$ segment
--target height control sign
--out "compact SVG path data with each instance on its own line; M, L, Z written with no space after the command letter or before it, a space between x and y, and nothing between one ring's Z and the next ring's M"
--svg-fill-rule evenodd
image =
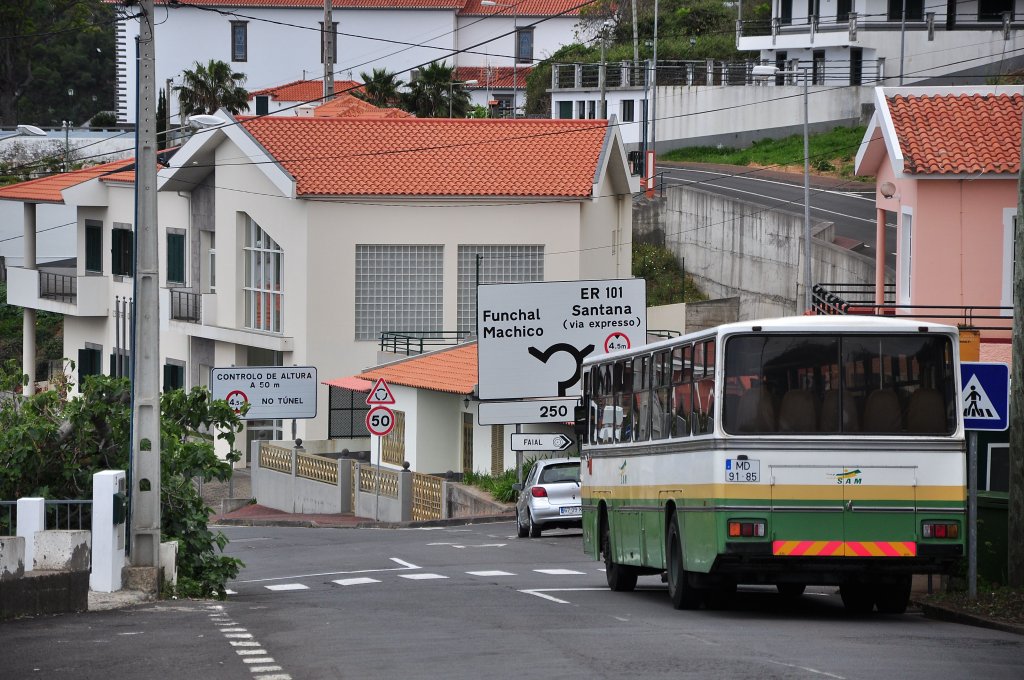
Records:
M624 349L646 343L647 332L645 280L641 279L600 280L478 285L478 387L480 399L518 399L536 397L564 397L580 394L580 367L587 356Z
M216 368L211 369L211 391L213 399L224 399L239 414L247 403L250 407L243 417L247 420L262 419L296 419L315 418L317 411L317 371L315 367L246 366L248 367Z

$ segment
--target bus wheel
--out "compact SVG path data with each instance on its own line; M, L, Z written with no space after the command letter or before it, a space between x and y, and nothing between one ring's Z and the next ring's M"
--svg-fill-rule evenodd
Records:
M675 609L695 609L699 607L701 600L701 592L690 585L684 567L681 544L681 538L676 518L673 518L670 524L667 549L667 576L669 595Z
M796 599L803 595L806 588L806 584L790 583L781 583L777 585L777 590L782 597L786 599Z
M840 595L845 608L848 613L854 615L865 615L870 613L874 606L874 602L873 591L870 587L863 584L844 584L840 586Z
M875 589L875 603L879 612L887 614L903 614L908 606L911 589L911 576L901 576L897 582L878 585Z
M603 522L602 536L602 550L604 557L607 584L612 591L621 592L634 591L638 576L636 571L625 565L621 565L614 562L610 544L610 534L607 522Z

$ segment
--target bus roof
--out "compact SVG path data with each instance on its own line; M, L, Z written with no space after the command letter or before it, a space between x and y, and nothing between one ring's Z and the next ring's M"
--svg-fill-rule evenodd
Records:
M738 333L761 332L781 333L802 332L893 333L919 332L923 328L930 332L957 336L959 332L957 327L908 317L888 317L861 315L809 315L771 318L729 323L676 337L609 354L600 354L587 357L584 363L588 364L614 357L619 358L658 350L663 347L670 347L684 341L712 337L721 337Z

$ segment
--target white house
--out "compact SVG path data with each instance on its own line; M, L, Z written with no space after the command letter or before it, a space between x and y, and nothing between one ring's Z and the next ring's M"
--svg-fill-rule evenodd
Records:
M628 171L624 149L616 128L581 121L276 117L232 119L222 126L194 134L160 172L158 209L161 258L161 351L165 387L207 385L211 367L313 365L322 377L352 375L375 363L382 332L463 337L473 331L476 282L623 278L631 275L632 195L639 187ZM65 354L78 360L78 374L123 371L130 348L135 171L109 167L60 190L62 201L77 208L77 263L64 296L56 297L41 286L43 273L27 268L10 268L9 303L65 313ZM326 386L320 388L316 418L297 422L297 434L307 440L354 435L334 428ZM248 439L280 439L286 432L281 421L249 422ZM23 186L0 189L0 198L35 203Z
M360 74L376 68L396 72L402 80L409 81L413 70L437 60L459 67L526 67L550 55L561 46L574 42L581 1L571 0L481 0L339 0L333 3L332 21L336 29L335 80L360 80ZM182 0L175 2L157 0L159 19L154 26L156 46L156 83L167 86L180 83L181 72L198 61L221 60L247 76L246 89L256 90L323 76L322 35L324 8L323 0ZM136 76L135 41L139 31L139 19L118 22L117 36L118 121L134 122L136 115ZM524 104L525 82L517 82L518 107Z

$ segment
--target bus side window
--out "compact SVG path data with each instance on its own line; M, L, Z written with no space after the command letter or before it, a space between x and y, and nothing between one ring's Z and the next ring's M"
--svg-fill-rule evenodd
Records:
M653 379L654 397L652 405L652 439L658 440L667 438L672 430L672 423L673 417L671 377L672 373L672 354L669 350L654 355L654 375Z
M673 405L675 410L672 437L684 437L690 435L692 359L692 345L674 348L672 355L673 368L672 378Z
M694 403L693 434L706 434L714 432L714 367L715 345L714 340L709 340L697 344L694 349L694 374L693 393Z

